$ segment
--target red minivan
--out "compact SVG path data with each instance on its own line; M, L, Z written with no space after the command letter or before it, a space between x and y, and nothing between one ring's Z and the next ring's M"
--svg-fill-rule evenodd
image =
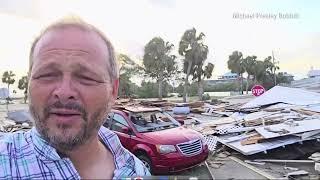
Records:
M115 109L109 114L104 126L114 131L118 136L123 146L138 157L146 166L152 174L168 174L184 170L195 166L206 160L208 156L208 147L205 142L203 136L199 133L193 130L182 127L172 116L158 108L132 107L125 107L127 108Z

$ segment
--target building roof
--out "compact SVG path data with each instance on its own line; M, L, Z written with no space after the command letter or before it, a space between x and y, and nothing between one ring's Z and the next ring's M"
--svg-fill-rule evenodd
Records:
M295 76L286 72L279 72L282 73L283 76L288 77L293 77Z
M237 73L227 72L229 73L226 73L222 76L237 76Z
M320 76L320 70L311 70L308 72L308 76L311 77L316 76Z

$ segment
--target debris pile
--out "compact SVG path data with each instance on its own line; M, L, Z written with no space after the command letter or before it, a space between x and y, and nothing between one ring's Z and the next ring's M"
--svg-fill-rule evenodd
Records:
M264 94L244 104L240 104L228 105L224 104L220 105L205 105L205 113L201 114L216 117L194 128L206 136L217 136L219 142L239 152L244 155L251 155L262 152L266 152L269 150L295 143L302 143L305 141L320 139L320 94L300 89L277 86L268 91Z
M22 131L26 131L32 128L32 119L29 112L26 110L15 110L17 111L12 111L7 113L7 117L6 117L1 121L0 122L0 132L4 133L11 132Z

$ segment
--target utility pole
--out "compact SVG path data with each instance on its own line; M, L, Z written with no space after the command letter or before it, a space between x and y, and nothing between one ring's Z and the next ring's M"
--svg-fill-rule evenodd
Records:
M275 63L274 52L272 51L273 67L274 65L273 69L274 81L274 86L276 86L276 75L275 71L276 71Z

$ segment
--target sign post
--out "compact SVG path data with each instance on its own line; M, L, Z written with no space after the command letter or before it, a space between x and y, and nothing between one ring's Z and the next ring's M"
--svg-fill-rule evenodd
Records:
M266 91L264 87L260 85L254 85L251 90L252 94L257 97L261 95Z

